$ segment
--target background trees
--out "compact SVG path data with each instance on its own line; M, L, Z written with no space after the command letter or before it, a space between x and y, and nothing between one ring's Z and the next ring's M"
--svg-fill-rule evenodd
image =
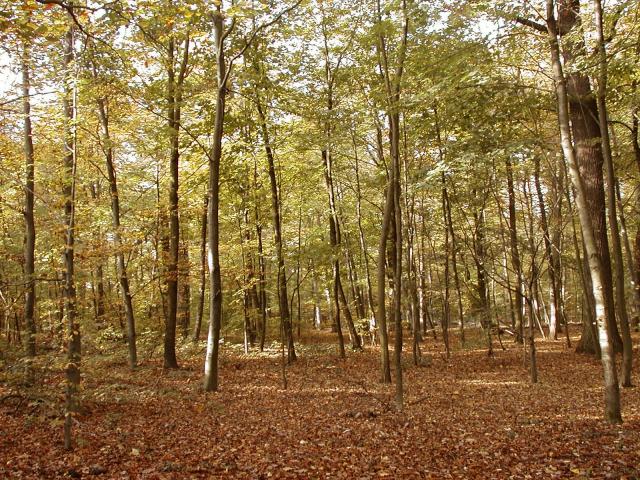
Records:
M638 179L637 4L617 1L595 17L589 3L573 1L523 6L514 2L352 2L213 2L154 3L112 2L102 5L24 0L1 7L5 82L0 103L1 199L0 325L4 344L23 347L29 356L44 346L68 345L75 365L79 331L91 346L107 337L127 339L129 366L135 368L140 348L153 351L162 336L165 368L177 368L181 343L175 326L187 332L192 317L197 341L203 316L210 316L204 388L218 389L218 350L223 337L243 337L246 350L267 348L272 340L283 343L289 363L296 359L295 341L313 328L334 328L341 357L349 357L343 336L348 334L353 350L361 349L366 335L380 337L382 380L391 382L389 335L393 338L398 407L402 406L402 333L411 333L414 364L422 364L420 345L430 332L449 354L466 343L465 328L481 327L489 355L496 337L523 341L527 326L530 352L534 352L534 334L568 342L570 323L582 324L581 350L606 357L609 343L625 352L624 385L631 385L631 346L625 312L638 326ZM570 131L557 135L565 76ZM557 37L558 60L551 56L549 42ZM388 329L386 311L393 311L393 333Z

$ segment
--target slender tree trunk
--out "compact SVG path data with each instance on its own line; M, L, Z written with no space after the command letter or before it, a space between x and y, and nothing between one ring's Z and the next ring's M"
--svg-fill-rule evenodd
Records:
M355 170L356 186L356 213L358 225L359 239L360 246L364 263L367 283L367 294L369 306L371 314L375 322L375 310L369 262L369 257L362 221L362 199L359 168L359 160L357 150L357 146L355 142L355 132L352 136L354 149Z
M394 351L394 362L396 382L395 403L398 411L402 411L404 406L404 393L402 367L402 358L403 338L401 302L402 282L402 215L401 208L400 163L399 140L400 130L399 126L400 120L400 113L396 110L390 115L391 147L392 166L395 170L393 178L394 182L394 205L396 226L394 242L395 264L393 280L394 284L394 322L395 326ZM399 101L399 84L396 94ZM394 101L395 110L399 108Z
M220 3L213 15L216 56L216 72L217 76L216 99L216 110L214 122L213 143L209 160L209 181L208 230L209 248L208 261L210 274L209 279L210 296L209 301L209 324L207 340L207 348L205 360L205 370L204 387L205 391L218 391L218 362L220 333L222 314L222 286L219 257L219 206L220 164L222 153L222 144L225 110L227 68L225 58L223 31L224 24Z
M528 294L526 300L529 313L529 326L528 335L530 380L532 384L538 383L538 378L535 337L535 330L534 325L536 317L539 316L539 310L537 304L538 295L537 291L539 278L539 273L538 266L536 262L536 255L537 251L533 228L534 220L532 196L530 183L528 179L523 181L523 192L525 197L528 216L529 220L528 231L528 241L531 258L531 267L528 282Z
M509 223L509 232L511 261L513 269L515 273L515 311L516 316L515 331L515 338L518 343L522 343L524 338L523 321L523 304L522 283L523 283L521 263L518 244L517 225L517 219L515 207L515 194L514 187L513 170L510 158L508 156L505 161L507 174Z
M578 164L578 160L571 139L569 104L569 95L560 58L560 51L558 41L558 31L554 11L554 0L547 0L547 26L558 107L558 114L562 146L565 157L568 162L572 182L576 191L576 202L581 225L583 231L593 286L593 291L596 302L596 315L601 351L601 359L603 367L605 392L605 419L612 423L620 423L622 420L620 408L620 395L612 345L609 338L609 332L605 307L604 280L605 276L602 270L602 264L595 231L590 214L590 206L587 202L588 191L585 187Z
M266 270L265 261L263 253L262 232L262 228L260 221L257 204L256 203L255 211L256 231L258 252L259 284L259 300L261 318L260 329L260 351L263 352L265 343L267 323L267 314L268 310L266 288Z
M198 303L193 336L193 341L196 342L199 340L204 310L205 292L206 284L206 262L207 240L207 221L208 213L209 195L205 195L201 219L200 246L200 259L199 282L199 290Z
M280 314L284 336L283 338L287 345L287 360L289 364L296 360L296 355L288 301L286 272L282 240L279 191L275 170L275 160L269 137L265 114L258 96L256 103L261 125L261 132L267 158L271 190L274 231L274 240L276 251L278 270L277 280Z
M540 222L544 239L545 253L549 267L549 277L551 285L552 304L552 314L549 321L549 335L551 339L557 340L557 321L566 326L566 321L563 321L564 313L561 303L561 296L558 283L559 273L557 269L556 257L553 252L554 247L549 230L544 198L540 180L540 159L537 155L534 159L534 179L536 191L540 212Z
M36 332L35 309L36 298L35 279L35 250L36 234L34 218L34 196L35 184L34 151L31 118L30 83L30 67L31 57L29 40L24 39L21 62L22 76L23 133L24 150L25 162L25 174L26 178L24 192L25 196L24 211L25 232L24 253L24 271L25 293L24 316L27 333L26 348L26 356L31 357L36 356Z
M168 111L167 117L170 136L170 176L169 199L169 217L170 230L169 253L167 272L167 288L168 314L166 320L164 340L164 368L178 368L175 349L178 303L180 224L179 219L179 133L181 117L182 90L188 59L189 41L187 37L183 50L183 56L177 80L175 76L174 63L175 49L175 41L172 36L169 41L168 48L168 85L167 89Z
M634 105L631 111L632 123L632 128L630 133L636 165L640 172L640 143L639 139L640 129L640 111L637 105ZM640 226L638 226L634 241L634 249L635 261L630 263L630 268L635 269L635 276L639 281L635 283L634 288L636 296L640 302ZM636 332L640 330L640 312L636 319L635 328ZM636 194L636 204L640 209L640 190ZM640 55L640 42L636 50L636 56ZM634 92L637 87L637 81L633 82Z
M556 173L553 177L552 192L553 205L551 210L552 226L551 243L552 247L551 254L551 260L556 277L556 284L559 295L559 299L558 303L560 311L556 311L556 320L561 319L564 323L564 328L566 343L569 349L572 345L569 330L569 320L566 314L564 297L565 285L563 273L563 264L560 252L562 251L562 238L563 222L562 211L563 197L565 189L565 171L564 160L560 151L560 154L556 159L555 169Z
M117 183L116 171L114 163L113 143L110 135L109 120L106 102L105 98L98 98L97 105L101 124L105 158L111 199L111 211L113 231L113 237L116 254L117 273L120 285L120 291L125 312L127 327L128 354L129 368L135 369L137 362L135 319L123 247L120 218L120 201ZM98 77L94 68L94 78Z
M301 237L302 233L302 199L300 199L300 203L298 215L297 247L296 258L296 286L297 308L297 314L296 318L297 322L297 333L298 339L300 339L301 333L301 291L301 255L302 241Z
M444 237L444 290L443 305L442 332L447 359L450 357L449 324L450 322L450 250L450 243L449 230L447 222L446 207L446 203L447 199L445 183L445 176L443 172L442 177L442 208L443 222L445 226Z
M601 0L593 0L595 13L595 22L598 41L599 64L597 97L599 126L601 131L601 144L607 180L607 197L609 220L613 253L614 257L615 305L616 312L619 320L623 347L621 378L623 388L632 386L631 378L632 362L632 342L626 304L624 270L623 256L616 210L615 176L608 125L608 117L606 103L607 73L607 58L603 26L603 13Z
M79 398L81 347L80 328L77 317L77 305L75 279L75 250L75 205L77 152L76 147L76 96L74 72L75 66L74 41L74 30L71 26L65 35L64 58L65 85L63 102L64 122L64 156L63 160L64 176L63 192L64 202L65 243L64 254L64 293L67 322L67 352L65 410L64 433L64 445L67 450L72 449L72 432L73 416L79 411Z
M474 241L474 258L476 266L477 276L477 289L481 319L481 324L486 336L487 346L487 356L493 355L493 347L491 329L491 319L489 310L488 289L486 281L485 250L485 233L484 206L482 206L479 211L474 212L474 226L475 230Z
M392 75L387 48L385 35L379 31L377 49L387 97L387 115L389 122L390 157L391 161L390 171L381 236L378 272L379 320L380 331L386 328L386 313L384 308L385 294L385 252L387 235L392 232L392 250L390 258L393 269L393 284L394 290L393 307L395 331L394 348L394 367L396 378L395 405L398 411L402 411L404 403L404 396L401 360L403 341L401 310L402 280L402 225L400 173L400 107L401 83L404 70L409 24L406 8L406 0L402 1L403 26L401 42L398 48L395 71ZM388 382L385 364L385 346L380 341L383 348L383 381ZM378 21L382 23L382 10L379 0L377 4Z
M180 289L178 301L179 306L178 313L183 338L186 339L188 337L191 318L191 295L190 272L189 245L189 237L183 222L181 247L179 253L179 264L178 264L180 280Z
M358 350L362 348L360 338L355 329L348 303L345 296L340 274L340 252L342 243L333 173L332 136L333 128L331 123L334 103L333 90L335 79L335 70L330 66L328 39L325 23L324 9L322 9L322 26L324 42L325 80L327 89L326 104L326 111L327 119L324 123L324 145L321 151L324 171L325 182L328 198L330 218L330 241L332 252L332 258L334 303L336 304L336 324L338 332L340 355L343 359L345 355L343 337L340 322L340 307L341 303L350 333L353 350ZM335 69L339 68L338 64Z
M602 286L605 303L607 326L614 351L622 351L622 342L615 319L614 297L610 255L606 224L603 172L604 159L600 141L602 133L598 121L599 115L596 100L592 92L589 78L577 68L576 63L581 63L586 56L586 47L582 38L579 0L559 0L558 34L564 42L563 52L565 65L571 70L566 78L570 120L577 163L584 184L585 194L602 268L603 280ZM573 32L580 35L568 35Z
M389 181L386 188L386 194L378 252L377 283L377 310L376 321L380 338L381 354L381 364L382 372L381 381L384 383L391 383L390 363L386 315L386 261L387 239L390 228L391 216L393 205L393 172L389 176Z
M634 321L637 327L640 320L640 290L636 288L640 281L637 270L634 268L633 259L628 233L620 190L619 183L616 179L616 191L620 224L620 232L625 250L625 255L627 259L627 263L631 280L631 288L633 292L634 318L635 317Z

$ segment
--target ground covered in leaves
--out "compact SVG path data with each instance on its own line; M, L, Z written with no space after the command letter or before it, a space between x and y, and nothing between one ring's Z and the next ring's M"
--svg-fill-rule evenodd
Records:
M202 392L203 345L184 345L181 350L181 370L165 371L157 354L143 358L139 370L130 374L123 359L112 355L91 353L83 366L83 411L74 425L75 451L65 452L62 445L63 378L57 369L42 369L39 385L27 388L8 381L6 371L0 389L0 478L129 478L152 479L195 478L334 478L338 479L397 478L618 478L640 478L640 387L622 391L624 424L615 427L602 421L603 395L600 364L596 359L574 353L561 342L538 342L539 384L530 385L521 347L505 341L506 351L497 349L492 359L482 349L457 349L447 361L440 344L428 339L423 351L424 366L414 367L408 352L405 359L405 410L396 413L393 402L394 387L379 384L379 350L369 347L364 353L350 353L344 362L337 357L334 338L328 333L311 337L298 350L300 359L287 369L288 389L282 389L278 349L244 355L240 346L227 344L222 348L220 393ZM113 344L113 350L125 349L121 344ZM640 383L635 366L634 383Z

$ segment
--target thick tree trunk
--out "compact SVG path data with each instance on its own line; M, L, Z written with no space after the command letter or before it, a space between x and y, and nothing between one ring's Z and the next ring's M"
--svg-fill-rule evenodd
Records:
M568 162L572 182L576 191L576 202L581 225L585 239L586 251L593 284L593 291L596 302L596 315L604 377L605 397L605 419L612 423L618 423L622 422L620 407L620 395L615 362L612 345L609 338L609 332L604 288L605 278L598 245L596 239L596 230L590 214L591 206L587 201L590 192L584 185L578 162L578 155L574 150L571 138L569 104L569 94L560 59L560 51L558 41L558 32L554 14L554 0L547 0L547 25L558 108L558 115L563 153Z
M589 78L576 67L576 63L582 62L586 54L586 47L581 36L568 34L582 30L579 13L580 5L579 0L559 0L558 33L564 44L563 53L565 66L571 71L566 78L570 120L576 159L585 188L585 198L593 227L598 254L601 260L603 280L602 284L607 320L614 351L622 351L622 342L615 319L612 273L606 224L603 172L604 159L600 141L602 133L598 121L599 115L595 97L592 92Z
M594 4L596 30L598 39L598 49L599 59L597 99L598 109L598 119L601 132L601 144L607 179L607 195L609 222L614 260L615 300L615 310L619 319L622 336L623 350L621 376L622 386L631 387L632 351L632 342L626 304L624 271L623 256L616 210L615 176L608 125L608 118L606 102L607 74L607 62L604 32L604 26L602 5L600 0L593 0Z

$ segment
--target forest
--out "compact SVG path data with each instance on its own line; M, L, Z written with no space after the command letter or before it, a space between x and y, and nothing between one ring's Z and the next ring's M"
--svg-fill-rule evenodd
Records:
M637 389L640 317L640 3L632 0L10 0L0 4L0 477L5 478L593 478L640 479L640 393Z

